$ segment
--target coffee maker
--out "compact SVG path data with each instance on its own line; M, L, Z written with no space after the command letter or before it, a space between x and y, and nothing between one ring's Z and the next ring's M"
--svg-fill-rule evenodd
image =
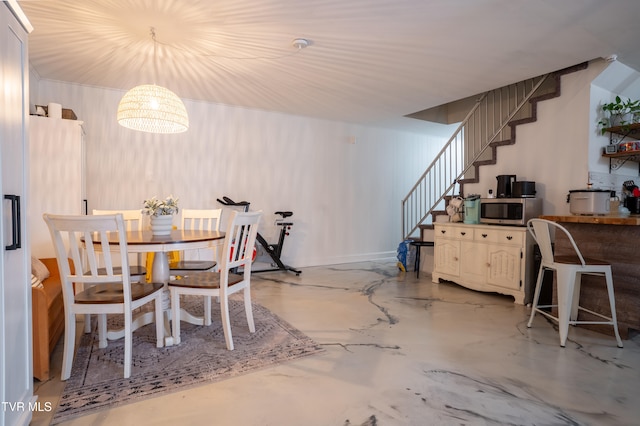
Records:
M497 198L512 198L512 185L516 180L516 175L496 175L497 183L497 189L496 194Z
M464 199L464 218L463 222L467 224L476 224L480 223L480 195L473 194Z

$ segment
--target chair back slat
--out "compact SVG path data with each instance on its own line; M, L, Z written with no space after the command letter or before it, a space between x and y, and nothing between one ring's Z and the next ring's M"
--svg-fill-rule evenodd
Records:
M102 231L99 233L100 237L100 243L102 255L104 266L107 270L107 274L112 275L114 274L114 261L108 240L109 239L109 235L106 231Z
M242 267L245 275L250 274L253 257L253 251L260 219L262 215L262 211L242 213L244 212L231 211L231 215L225 236L224 247L221 262L221 271Z
M98 265L96 260L100 254L95 253L95 248L93 240L94 235L90 232L84 232L83 236L85 242L86 260L84 269L75 269L80 273L86 273L87 269L88 269L91 275L97 275L97 271ZM75 258L74 261L75 264Z

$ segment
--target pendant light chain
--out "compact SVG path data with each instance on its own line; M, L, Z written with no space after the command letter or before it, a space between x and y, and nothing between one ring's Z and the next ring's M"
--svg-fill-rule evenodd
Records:
M156 37L155 28L154 27L150 27L150 31L151 37L153 41L153 77L152 79L154 86L157 82L158 76L157 55L157 41Z

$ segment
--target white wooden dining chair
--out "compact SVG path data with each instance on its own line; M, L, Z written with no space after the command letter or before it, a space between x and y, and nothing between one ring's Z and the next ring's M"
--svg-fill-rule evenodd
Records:
M142 231L142 210L105 210L93 209L93 215L111 215L121 213L124 219L126 231ZM146 277L147 272L143 262L145 258L144 253L139 253L136 255L132 254L128 256L130 261L129 266L130 274L133 281L143 281ZM133 258L136 262L131 262Z
M142 210L138 209L120 210L113 210L93 209L93 215L105 215L122 214L125 226L127 232L134 231L141 231L143 227L143 220ZM129 264L129 273L132 282L142 282L146 280L147 270L143 265L144 253L128 254ZM85 315L85 333L91 333L90 325L91 327L90 315ZM104 267L99 267L98 272L100 274L106 273ZM115 273L120 274L120 266L115 266ZM99 256L100 260L102 256L100 252ZM101 260L100 266L103 265Z
M197 295L206 296L203 322L205 326L211 325L211 297L219 297L221 317L227 350L234 350L229 314L229 295L242 291L246 316L250 332L255 332L255 326L253 317L250 287L253 252L259 222L262 215L262 211L242 213L233 211L229 219L217 272L203 272L185 275L179 279L171 280L168 284L171 295L172 327L172 336L175 344L180 344L180 295ZM232 270L241 272L232 274Z
M126 232L122 215L66 216L44 214L44 219L49 228L55 249L62 285L65 321L65 331L61 380L67 380L70 376L73 360L76 335L76 315L98 315L99 348L107 347L107 314L117 314L124 316L124 378L130 378L132 361L133 311L150 302L154 302L155 315L156 347L162 347L164 334L162 303L162 291L164 287L162 283L132 283L129 275ZM93 244L99 246L104 264L104 272L98 272L98 252ZM84 288L81 292L74 293L74 284L81 284ZM117 237L117 244L109 243L109 235ZM116 261L122 266L116 273ZM86 264L82 259L86 255Z
M170 274L173 276L178 276L196 272L212 271L217 266L219 250L215 247L208 249L187 250L181 253L179 261L170 263ZM222 209L182 209L182 224L181 229L186 230L200 230L219 231L220 224L222 213Z
M561 347L565 347L568 334L569 325L590 324L612 325L618 347L622 348L623 344L618 331L613 284L611 264L601 260L583 257L572 236L566 228L559 224L548 220L535 218L528 221L527 226L529 231L539 246L542 257L534 294L530 318L526 327L531 328L535 314L539 313L557 322L559 331ZM609 299L610 311L610 317L579 306L581 282L582 275L595 275L603 277L606 285ZM539 305L539 299L545 270L554 270L556 274L556 284L557 304L551 305ZM552 228L558 233L562 231L568 240L573 251L570 255L555 255L552 243ZM578 319L579 310L601 319L600 321ZM556 308L558 313L556 317L545 310L551 308Z

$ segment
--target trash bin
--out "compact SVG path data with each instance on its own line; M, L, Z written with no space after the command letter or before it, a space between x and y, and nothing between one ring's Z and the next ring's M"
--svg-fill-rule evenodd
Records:
M411 244L412 240L405 240L399 244L397 251L397 257L398 261L397 264L398 268L402 271L414 271L415 267L416 251L416 247Z

